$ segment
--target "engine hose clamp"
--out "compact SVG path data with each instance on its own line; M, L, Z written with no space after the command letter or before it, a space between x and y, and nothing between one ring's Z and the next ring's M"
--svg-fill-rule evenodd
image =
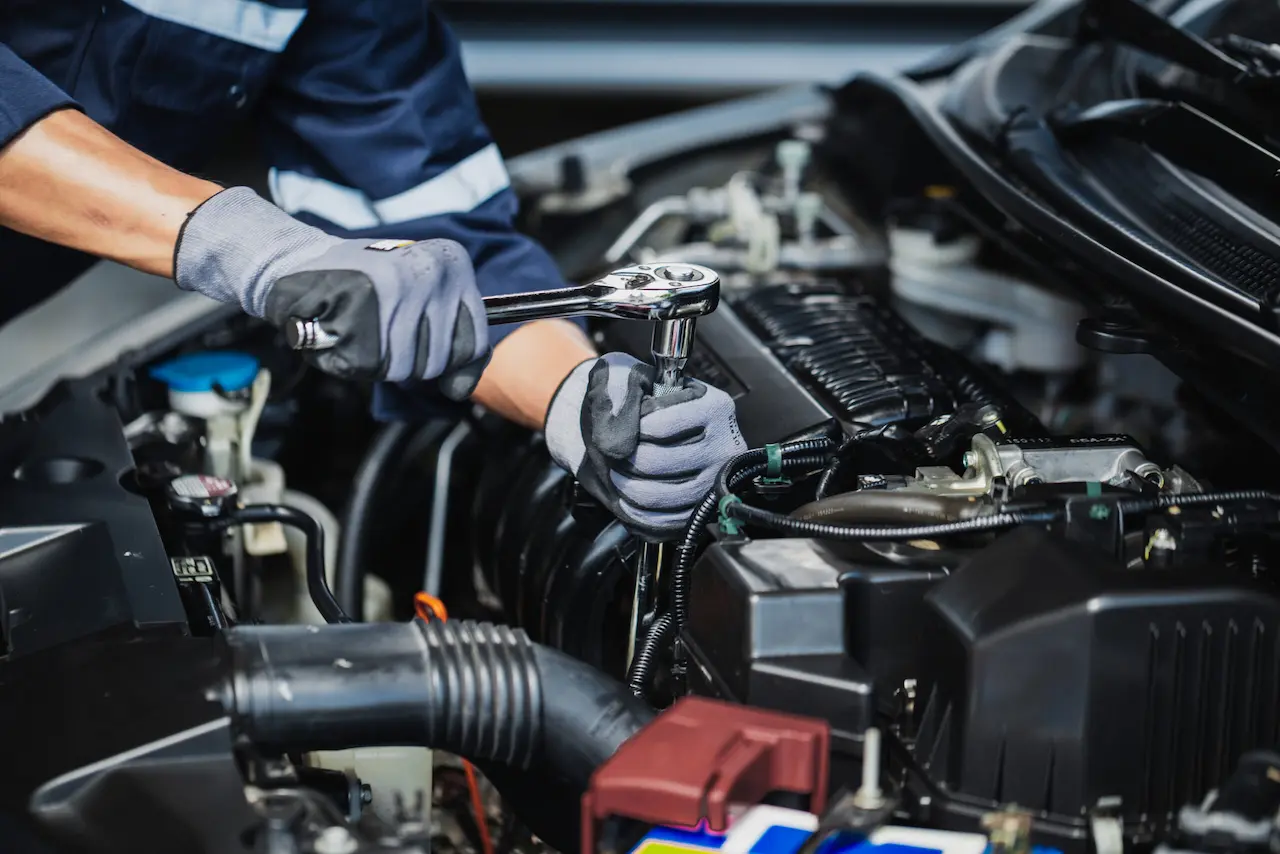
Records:
M787 480L783 475L782 465L783 461L781 447L776 443L771 443L764 446L767 467L762 482L769 484L779 484Z
M742 532L742 522L729 515L728 508L734 504L742 504L741 500L737 495L729 494L720 499L718 506L719 510L718 524L722 532L729 536L740 536Z

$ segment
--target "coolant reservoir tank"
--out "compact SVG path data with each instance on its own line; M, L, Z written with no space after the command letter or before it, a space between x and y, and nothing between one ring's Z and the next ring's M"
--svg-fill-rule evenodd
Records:
M244 411L249 405L251 388L259 372L259 361L248 354L232 351L203 351L185 354L156 366L151 371L151 376L167 385L170 405L173 410L189 417L206 419L220 415L232 415Z

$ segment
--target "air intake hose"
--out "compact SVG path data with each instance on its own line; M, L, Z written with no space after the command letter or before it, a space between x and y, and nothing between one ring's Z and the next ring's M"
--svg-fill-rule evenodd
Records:
M490 775L519 781L525 774L505 774L535 768L562 783L571 796L580 798L596 768L655 715L623 685L586 664L531 641L518 629L466 621L414 623L239 627L222 633L231 670L224 701L240 733L260 748L292 753L369 746L414 745L446 750L503 773ZM513 806L521 810L523 797L512 795ZM521 815L536 832L529 815Z

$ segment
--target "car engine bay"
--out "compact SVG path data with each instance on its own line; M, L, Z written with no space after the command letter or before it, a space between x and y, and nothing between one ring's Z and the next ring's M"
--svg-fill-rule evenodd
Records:
M626 740L692 696L825 722L831 791L866 791L869 763L884 790L842 818L853 827L900 825L989 836L992 847L1080 852L1277 850L1280 806L1280 421L1271 398L1280 374L1280 216L1272 189L1280 167L1274 100L1280 81L1280 10L1240 0L1042 2L1001 30L902 76L862 75L790 112L781 98L624 128L512 162L525 230L546 244L571 282L590 282L613 270L713 269L720 303L697 321L685 372L731 394L749 452L728 464L679 541L642 544L550 459L539 436L469 405L435 404L408 421L374 423L367 388L321 374L262 322L223 314L156 341L140 340L108 367L58 384L33 407L0 422L0 749L0 828L34 851L494 852L579 851L594 773ZM592 318L597 348L651 359L653 323ZM1014 844L992 830L1011 816L1027 820Z

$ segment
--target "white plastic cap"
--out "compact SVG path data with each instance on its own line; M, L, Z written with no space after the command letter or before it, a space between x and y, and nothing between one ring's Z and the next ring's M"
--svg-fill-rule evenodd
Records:
M801 171L808 165L811 154L811 144L803 140L789 139L778 143L775 154L778 165L785 173L797 173Z

